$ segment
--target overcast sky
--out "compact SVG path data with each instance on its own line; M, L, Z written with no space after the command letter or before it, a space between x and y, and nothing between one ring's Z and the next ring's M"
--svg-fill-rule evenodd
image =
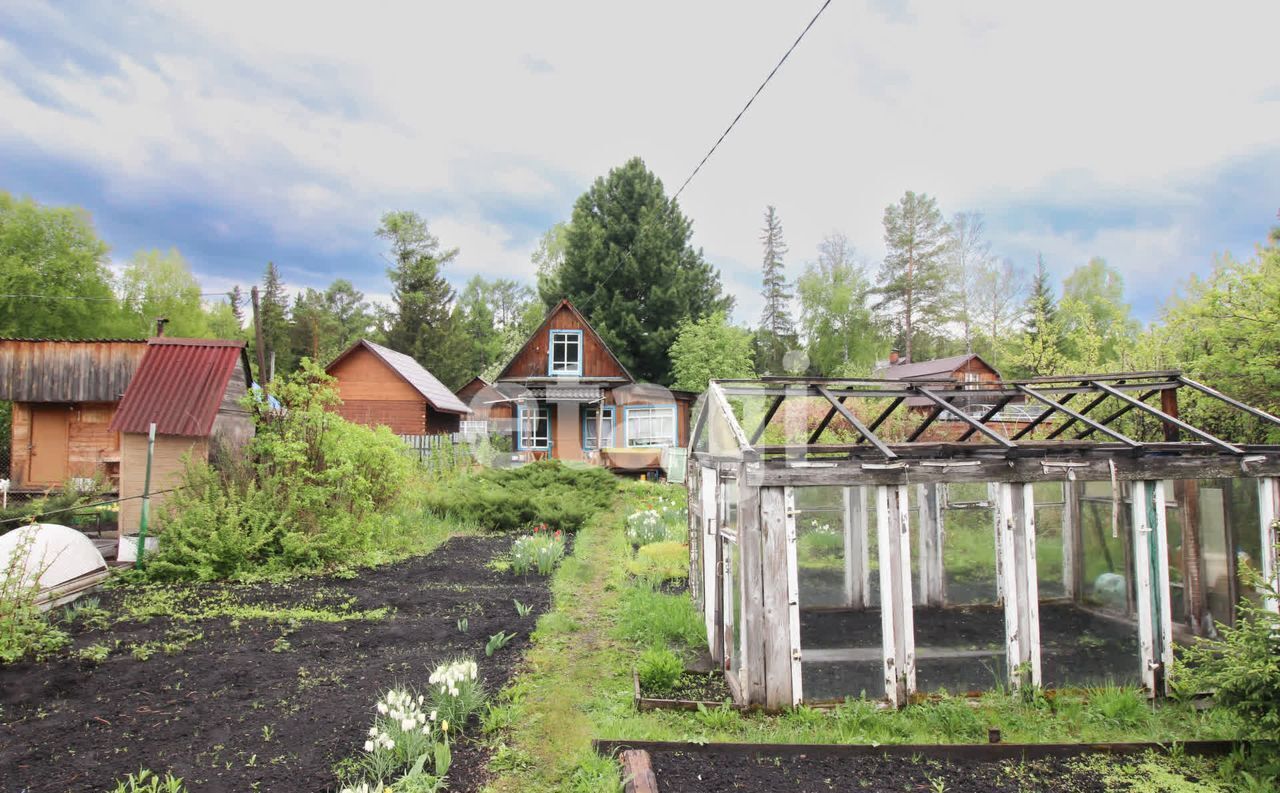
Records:
M820 2L472 3L35 3L0 2L0 188L48 203L85 206L119 262L140 248L179 248L209 291L252 282L273 259L292 286L321 286L343 276L374 297L389 291L373 229L389 209L417 209L445 244L462 248L448 275L458 285L472 274L533 278L529 256L543 230L569 216L574 199L606 170L639 154L673 193L806 23ZM738 301L737 319L754 323L759 309L759 232L765 205L776 204L790 245L789 274L795 278L827 232L843 231L874 267L883 255L883 208L908 189L936 196L945 212L984 211L994 250L1028 267L1039 250L1059 276L1097 254L1122 270L1139 316L1151 317L1181 279L1208 270L1216 253L1250 254L1280 210L1280 65L1275 48L1280 2L931 3L835 1L680 200L701 245Z

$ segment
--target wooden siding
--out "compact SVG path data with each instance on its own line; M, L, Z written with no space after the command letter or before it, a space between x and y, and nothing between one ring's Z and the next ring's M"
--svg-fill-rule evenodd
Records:
M426 432L451 432L457 430L459 418L429 411L426 400L418 391L367 348L360 347L330 368L330 374L337 379L337 390L343 402L336 411L349 421L369 426L386 426L398 434L416 435Z
M335 409L345 420L368 426L387 426L396 434L416 435L423 434L427 426L427 421L425 400L420 397L415 400L378 400L362 399L345 401Z
M32 408L62 407L67 411L66 477L90 477L101 476L113 485L118 480L118 465L120 458L120 434L108 431L118 403L85 403L66 405L46 405L18 402L13 405L12 421L10 478L14 489L59 486L64 482L39 482L29 481L31 426Z
M627 373L620 367L597 334L567 305L561 305L530 338L526 345L513 359L503 374L503 379L522 379L532 377L544 377L548 376L549 351L549 330L583 330L583 379L606 377L627 378Z
M229 380L211 431L210 442L210 459L216 462L227 456L236 456L254 434L253 418L242 403L248 389L243 371L236 371Z
M101 341L72 341L0 339L0 399L17 402L73 403L84 402L115 402L120 400L147 349L146 341L105 340Z
M149 531L162 528L162 507L169 495L157 492L172 489L180 483L188 457L193 460L207 459L208 453L207 439L175 436L157 436L152 468L151 485L152 494L151 505L152 522ZM145 478L148 439L144 434L126 433L122 435L121 452L120 495L122 500L119 511L119 529L125 533L136 533L140 527L141 499L133 497L142 495Z

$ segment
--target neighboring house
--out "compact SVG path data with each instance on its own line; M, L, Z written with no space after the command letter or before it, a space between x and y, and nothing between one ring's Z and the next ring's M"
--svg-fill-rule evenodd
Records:
M658 468L661 448L687 446L689 413L696 395L638 383L580 313L566 300L561 300L489 387L495 406L504 403L514 410L513 448L529 456L597 462L618 468L647 469Z
M461 419L469 416L471 410L432 374L411 357L374 343L361 339L334 359L326 368L326 372L337 380L337 389L343 403L336 410L347 420L369 426L386 426L399 435L441 434L459 432Z
M10 478L12 490L41 490L57 487L72 478L97 478L114 491L120 474L120 436L109 428L121 398L135 373L148 345L145 340L76 340L0 339L0 400L12 401L10 456L7 472L0 465L0 478Z
M460 422L460 432L471 440L481 436L503 435L510 437L514 443L515 401L524 391L523 387L510 384L496 386L478 375L454 393L471 411L470 415Z
M874 371L873 377L889 380L924 382L931 381L942 387L949 387L952 382L974 391L974 396L959 398L953 401L957 411L975 418L986 416L996 405L996 399L982 392L1001 382L1001 374L979 355L973 353L919 362L908 362L899 358L895 350L887 361ZM988 423L1001 426L1006 433L1016 433L1020 426L1029 423L1042 412L1038 406L1028 405L1021 398L1002 405L997 413L988 419ZM930 441L945 441L966 433L968 426L951 410L938 415L936 422L928 426L920 439ZM931 413L937 406L925 397L912 396L905 401L906 408L917 413ZM1041 423L1041 427L1048 429L1049 423Z
M245 342L201 339L155 338L147 342L146 352L109 428L121 436L119 527L124 534L138 530L147 463L148 435L151 424L155 423L156 435L151 474L151 515L156 516L169 491L180 482L187 460L205 460L215 463L236 453L253 436L252 416L241 403L252 383Z

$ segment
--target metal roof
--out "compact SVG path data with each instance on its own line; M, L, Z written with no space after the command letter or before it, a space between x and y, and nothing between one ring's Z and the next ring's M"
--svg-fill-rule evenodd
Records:
M147 347L144 340L112 340L0 339L0 399L21 402L45 402L66 403L119 401L132 378Z
M442 412L461 414L467 414L472 412L462 401L432 374L412 357L366 340L361 339L337 357L326 367L326 371L331 369L355 350L363 346L380 358L385 364L422 395L433 409Z
M208 436L211 430L231 378L244 354L245 343L238 341L168 338L156 338L149 341L146 352L111 424L111 431L127 433L147 433L151 422L157 425L157 434L196 437Z

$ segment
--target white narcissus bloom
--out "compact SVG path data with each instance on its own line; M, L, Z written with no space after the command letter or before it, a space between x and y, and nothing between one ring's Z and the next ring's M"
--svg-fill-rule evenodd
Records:
M429 719L434 722L437 718L437 710L432 710L429 715Z
M404 731L412 730L416 724L416 720L412 718L403 718L400 723L401 729L406 730Z
M372 752L374 747L373 740L369 740L364 743L364 752Z
M386 704L380 701L377 705L377 709L380 714L386 715L388 711L388 708Z

